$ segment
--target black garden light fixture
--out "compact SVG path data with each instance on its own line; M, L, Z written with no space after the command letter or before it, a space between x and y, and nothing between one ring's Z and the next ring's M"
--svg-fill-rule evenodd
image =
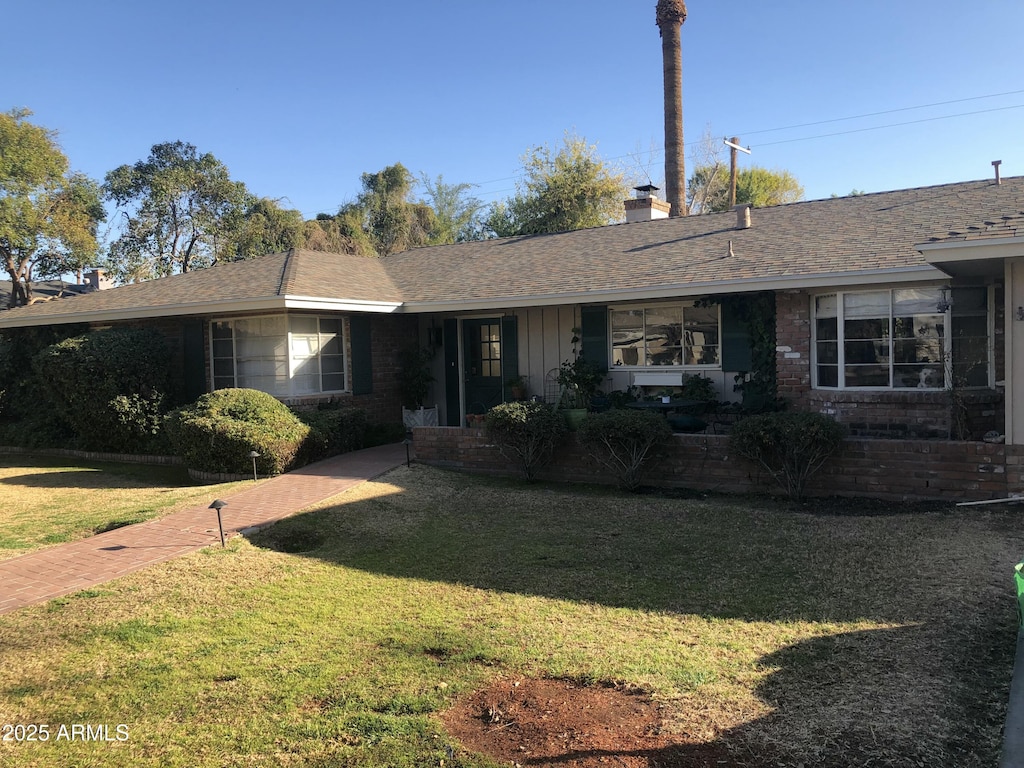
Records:
M255 483L257 480L257 474L256 459L262 455L254 450L249 453L249 457L252 459L253 471L253 479Z
M225 547L225 540L221 514L221 509L228 504L220 499L216 499L210 505L209 509L213 509L217 512L218 525L222 547Z

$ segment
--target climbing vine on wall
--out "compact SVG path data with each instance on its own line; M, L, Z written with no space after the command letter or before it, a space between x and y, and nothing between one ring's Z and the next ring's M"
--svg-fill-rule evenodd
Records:
M751 348L751 370L740 372L736 379L734 390L743 394L744 405L760 410L772 410L779 407L777 392L776 361L776 310L774 292L761 292L754 294L745 294L711 297L698 302L698 306L721 305L724 313L728 313L742 322L749 332Z

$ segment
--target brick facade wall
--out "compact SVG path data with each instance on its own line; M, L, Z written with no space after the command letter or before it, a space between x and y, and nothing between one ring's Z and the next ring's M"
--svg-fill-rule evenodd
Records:
M923 439L947 439L959 437L977 440L990 431L1004 432L1004 396L1001 390L960 390L955 393L944 391L895 390L859 391L811 388L811 301L808 292L776 292L777 337L776 364L779 396L785 398L794 410L817 412L829 415L847 426L852 436ZM1002 380L1004 368L1002 292L1000 288L996 294L995 331L995 379Z
M932 499L959 501L1001 498L1024 490L1024 446L1007 446L973 442L926 440L894 440L851 438L845 441L842 453L832 459L809 483L808 494L820 496L842 495L901 500ZM648 472L645 483L656 486L732 492L773 491L777 489L771 478L748 462L730 454L728 435L674 435L666 455ZM414 457L423 463L467 471L515 475L516 470L488 440L482 428L414 428ZM540 476L545 480L597 483L610 483L608 474L569 439L558 449L555 460Z

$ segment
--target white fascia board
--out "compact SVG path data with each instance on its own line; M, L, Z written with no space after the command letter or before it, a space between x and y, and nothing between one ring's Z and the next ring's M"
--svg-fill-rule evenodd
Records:
M71 313L33 315L19 312L13 317L5 317L9 313L0 311L0 328L43 326L76 323L105 323L171 317L221 315L301 309L318 311L394 313L402 307L401 303L306 297L272 296L268 297L220 302L202 302L123 309L108 309L88 310ZM73 302L75 298L58 300Z
M404 305L400 302L386 302L333 298L302 296L291 296L287 295L283 297L285 308L317 311L382 313L387 314L400 312Z
M919 244L915 246L929 263L937 264L989 259L1018 257L1024 255L1024 237L998 237L989 239Z
M927 265L887 270L865 270L837 273L825 273L787 277L751 278L676 284L645 288L614 289L522 296L510 296L478 300L409 302L404 305L405 312L458 311L489 310L499 308L606 302L627 302L654 299L774 290L790 290L830 288L842 286L882 284L948 280L948 275L935 267Z
M14 317L5 317L6 313L0 312L0 327L22 327L79 323L99 323L170 317L174 317L241 312L265 311L284 308L281 296L265 298L217 303L203 302L111 309L84 310L72 313L29 315L19 313ZM76 301L72 299L60 299L60 301Z

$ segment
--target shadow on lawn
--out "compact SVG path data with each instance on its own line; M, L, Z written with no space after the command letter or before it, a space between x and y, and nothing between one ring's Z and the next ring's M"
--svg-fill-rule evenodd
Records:
M990 578L984 561L972 559L969 541L951 516L819 517L769 506L759 509L750 499L701 501L615 495L606 491L569 493L536 486L499 485L474 478L462 478L424 498L418 489L296 515L253 537L253 544L379 574L474 586L478 588L635 609L758 621L778 620L920 622L959 611L976 612L979 607L965 591ZM957 601L973 601L960 610Z
M21 474L0 478L0 487L87 489L117 489L150 488L159 486L176 487L183 487L195 485L183 467L158 467L141 465L137 468L129 467L117 472L101 467L84 467L78 470L60 470Z

